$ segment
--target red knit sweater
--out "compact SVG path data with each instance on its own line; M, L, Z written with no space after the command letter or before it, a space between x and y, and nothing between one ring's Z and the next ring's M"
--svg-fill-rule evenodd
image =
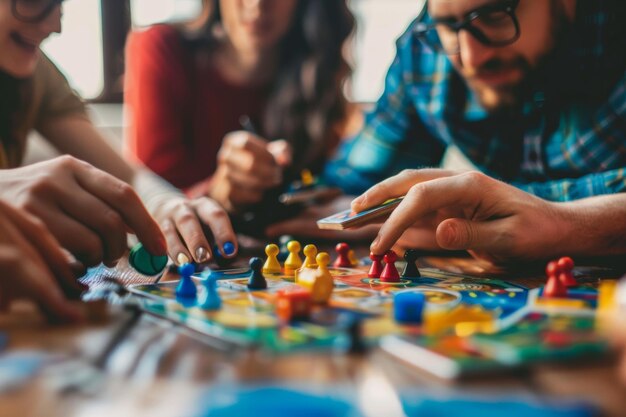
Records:
M125 98L128 125L126 151L131 157L135 157L159 175L181 189L188 189L194 185L211 177L216 168L216 156L225 133L240 129L239 120L241 115L248 115L254 121L259 121L265 99L265 93L262 87L234 85L226 80L207 62L195 58L187 48L176 29L166 25L158 25L144 31L134 33L129 37L126 53Z

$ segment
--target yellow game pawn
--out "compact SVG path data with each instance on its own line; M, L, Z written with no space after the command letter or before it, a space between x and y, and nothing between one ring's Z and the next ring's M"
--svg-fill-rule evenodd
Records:
M313 176L310 170L304 168L301 172L301 182L303 187L305 187L313 185L315 181Z
M318 265L315 258L317 254L318 251L316 246L311 244L307 244L304 248L303 252L305 256L305 260L304 263L303 268L317 268Z
M279 251L279 247L275 244L270 244L266 246L265 251L267 258L263 266L262 271L265 274L281 274L281 266L277 258Z
M359 262L357 258L356 257L354 250L349 250L348 254L348 258L350 262L352 267L358 266Z
M292 274L298 269L302 266L302 261L299 255L300 249L301 251L301 246L299 242L294 240L287 243L287 247L289 254L284 265L286 274Z
M317 269L301 269L298 274L298 285L307 288L311 293L311 298L314 303L327 303L331 296L334 286L334 281L327 267L330 261L330 257L326 252L322 252L317 255L316 260L317 264L319 265Z

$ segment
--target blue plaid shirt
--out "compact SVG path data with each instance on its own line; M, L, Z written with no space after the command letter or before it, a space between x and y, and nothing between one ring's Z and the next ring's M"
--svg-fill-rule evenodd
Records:
M397 41L397 54L387 74L384 92L372 112L367 115L365 127L358 136L342 145L335 159L328 163L323 175L326 182L340 187L349 194L360 194L374 184L405 169L439 165L448 145L454 144L483 172L548 200L565 201L592 196L626 191L626 39L623 0L579 0L573 29L559 45L559 53L550 64L542 83L538 82L518 116L499 116L487 113L444 54L435 52L423 45L414 32L415 21Z

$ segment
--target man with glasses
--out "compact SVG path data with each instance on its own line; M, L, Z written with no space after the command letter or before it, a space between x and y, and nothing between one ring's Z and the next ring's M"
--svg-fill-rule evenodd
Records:
M626 76L626 37L623 1L617 0L428 0L424 11L397 42L397 55L387 75L385 91L368 117L362 133L342 149L339 159L327 166L327 179L355 195L405 168L439 165L447 147L453 144L481 171L548 200L565 201L596 195L626 191Z

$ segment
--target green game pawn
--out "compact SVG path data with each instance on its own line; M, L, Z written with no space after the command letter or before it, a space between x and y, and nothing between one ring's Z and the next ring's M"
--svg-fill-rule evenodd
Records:
M152 276L160 274L166 267L168 260L168 256L156 256L149 253L144 247L142 243L138 243L130 251L128 260L130 265L138 272L145 275Z

